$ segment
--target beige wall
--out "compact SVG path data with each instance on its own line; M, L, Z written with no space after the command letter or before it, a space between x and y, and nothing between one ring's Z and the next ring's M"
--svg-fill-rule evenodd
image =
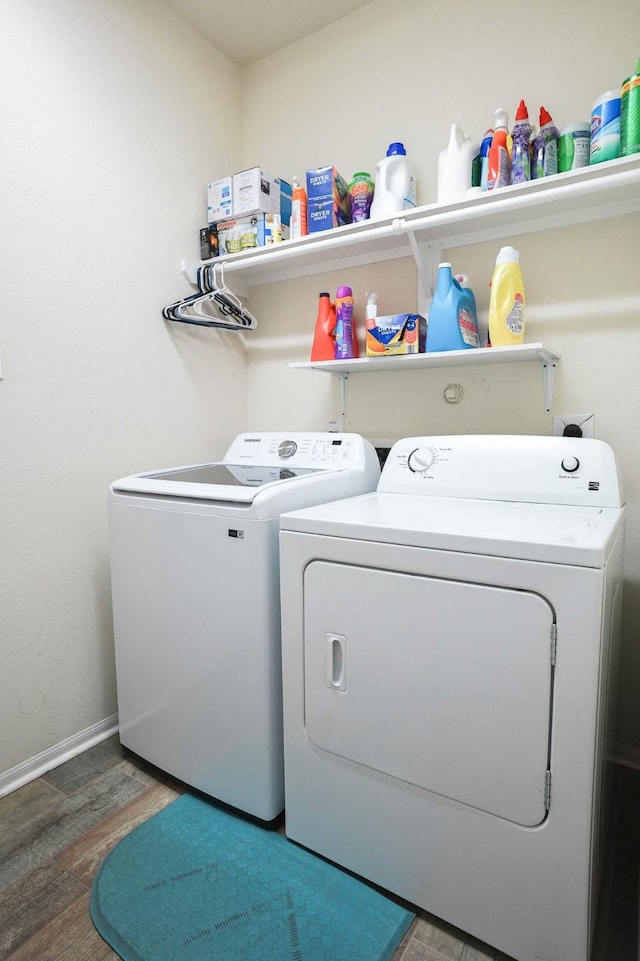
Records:
M0 338L4 375L0 389L0 773L116 713L105 501L109 482L126 473L221 455L230 439L246 425L245 358L239 340L162 321L161 308L190 291L178 270L182 255L199 256L197 233L206 218L206 184L217 168L234 169L240 160L240 70L159 3L148 0L9 0L2 4L0 38L0 124L3 144L0 249L2 299Z
M356 170L373 170L390 141L403 140L416 169L420 204L436 202L438 152L446 146L451 123L458 121L468 135L480 140L497 106L506 107L511 123L522 96L535 123L544 104L558 125L590 117L593 100L632 72L636 61L640 8L637 2L613 2L606 13L576 0L561 4L544 0L533 8L520 3L504 5L496 17L472 0L375 0L361 11L243 72L243 156L245 164L259 163L284 178L332 162L348 180ZM537 365L507 365L354 376L350 376L347 428L375 438L396 438L406 434L481 432L551 434L553 413L595 413L596 435L614 446L625 484L628 507L623 653L618 738L625 744L640 748L640 615L640 442L637 427L639 392L637 360L640 355L640 291L637 262L640 220L638 216L504 239L520 248L528 302L527 341L542 341L561 354L551 416L544 411L541 370ZM416 309L417 283L414 265L409 259L254 288L252 306L261 323L250 343L248 389L249 421L253 428L324 428L339 409L338 385L328 375L288 369L288 362L308 360L318 292L345 283L352 284L362 319L365 291L376 288L383 313ZM470 273L482 320L486 321L489 282L500 241L445 251L457 271ZM464 401L454 408L443 400L443 388L452 381L464 388Z
M129 472L218 456L242 428L324 429L339 407L337 386L330 377L288 369L288 361L308 359L318 290L351 281L361 307L365 291L375 285L385 311L411 309L415 304L416 272L410 260L256 288L249 303L260 319L246 359L239 337L163 323L160 307L189 292L177 266L182 255L198 258L197 232L203 221L206 181L254 163L285 177L331 161L346 175L373 167L391 140L403 139L416 166L422 204L436 200L436 161L454 119L478 139L501 104L512 114L521 95L534 115L543 103L559 124L588 116L593 98L631 71L637 57L638 3L612 2L605 17L581 3L512 4L501 10L499 23L473 1L375 0L362 11L243 72L155 0L8 0L2 5L0 111L5 152L0 250L2 277L0 421L0 773L102 721L116 711L106 529L106 492L110 480ZM638 403L636 365L640 344L636 217L625 223L576 228L519 239L529 300L529 339L543 340L563 354L554 397L554 412L596 412L596 433L616 447L626 486L629 506L623 672L619 740L640 746L640 659L635 625L640 621L639 443L634 418ZM369 436L394 438L410 432L477 431L549 432L537 366L504 367L351 378L348 426ZM447 252L457 269L470 272L483 314L497 243ZM464 402L453 410L441 396L450 380L464 385Z

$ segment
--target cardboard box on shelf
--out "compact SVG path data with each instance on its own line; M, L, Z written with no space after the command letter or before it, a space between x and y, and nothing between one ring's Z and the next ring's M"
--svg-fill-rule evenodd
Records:
M424 353L426 346L427 323L426 318L418 314L404 314L380 316L375 318L375 326L366 330L366 355L373 357L418 353Z
M237 218L259 213L280 214L280 187L270 175L263 169L259 167L252 167L233 175L233 216Z
M308 231L310 234L326 230L337 227L349 222L344 216L340 208L335 206L334 202L330 200L325 202L315 203L308 203L307 208L307 213Z
M334 199L338 204L342 204L344 198L348 196L348 185L333 164L306 171L307 197L308 201L321 202Z
M220 220L227 219L234 215L232 198L233 186L232 176L229 176L212 182L207 185L207 221L210 225Z
M224 257L229 255L279 242L289 238L289 226L281 223L280 214L257 214L248 217L238 218L218 223L217 228L219 256Z
M218 243L217 228L215 224L211 224L206 227L200 229L200 255L202 260L207 260L212 259L218 256Z
M280 189L280 212L281 220L283 225L290 226L292 203L292 188L291 184L279 178L275 178L275 183Z
M308 211L308 227L309 233L313 233L350 223L351 219L348 186L333 164L306 171Z

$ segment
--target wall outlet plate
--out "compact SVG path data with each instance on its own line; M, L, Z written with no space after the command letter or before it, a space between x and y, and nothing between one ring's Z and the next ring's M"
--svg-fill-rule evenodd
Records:
M553 417L553 436L563 436L566 428L575 427L580 428L582 437L594 438L595 414L572 414L570 415L559 415ZM569 436L581 436L574 433Z

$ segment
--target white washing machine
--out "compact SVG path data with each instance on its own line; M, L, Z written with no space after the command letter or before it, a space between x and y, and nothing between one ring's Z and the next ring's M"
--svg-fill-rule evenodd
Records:
M141 474L115 481L109 492L109 522L117 688L121 742L134 752L204 793L267 822L278 815L284 807L278 541L278 521L280 512L375 489L381 471L375 449L359 435L340 433L246 433L235 438L221 463L197 465Z
M621 601L624 508L613 455L606 443L589 439L507 436L410 437L394 445L383 469L377 492L281 516L281 580L287 836L522 961L587 961L595 913L603 834L606 739L610 734Z

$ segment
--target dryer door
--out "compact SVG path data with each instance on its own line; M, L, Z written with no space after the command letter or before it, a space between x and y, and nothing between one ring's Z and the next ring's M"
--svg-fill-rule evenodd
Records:
M309 563L304 576L305 729L309 738L319 749L443 796L525 826L537 825L545 818L545 786L551 731L551 640L555 614L547 601L536 593L467 582L319 561Z

